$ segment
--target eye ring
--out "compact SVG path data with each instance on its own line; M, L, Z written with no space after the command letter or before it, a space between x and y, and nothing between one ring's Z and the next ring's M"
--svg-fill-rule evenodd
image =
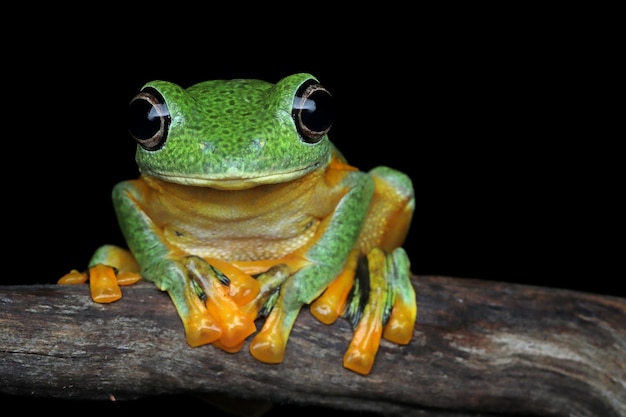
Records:
M166 103L162 95L155 89L151 87L147 87L143 89L130 101L127 114L128 131L135 141L145 150L152 151L160 149L166 141L171 121L170 113Z
M334 100L329 91L315 80L311 79L302 84L295 94L292 112L292 116L303 141L313 144L319 142L332 126L336 114Z

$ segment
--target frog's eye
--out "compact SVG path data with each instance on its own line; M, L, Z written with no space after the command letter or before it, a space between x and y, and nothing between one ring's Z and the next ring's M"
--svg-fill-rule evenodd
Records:
M335 112L334 100L329 92L315 80L308 80L300 86L294 98L292 113L298 131L305 142L310 143L317 143L330 129L334 120Z
M150 87L146 87L131 100L128 110L128 129L130 134L140 146L147 150L151 151L160 149L166 141L171 119L166 103L161 94L155 89Z

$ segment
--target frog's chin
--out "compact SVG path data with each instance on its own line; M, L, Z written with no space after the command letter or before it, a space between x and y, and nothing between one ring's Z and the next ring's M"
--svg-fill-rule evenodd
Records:
M143 172L144 175L148 175L167 182L184 185L200 187L206 187L223 190L243 190L263 185L284 183L296 180L316 169L320 164L315 164L304 168L276 173L245 177L241 176L219 176L199 175L195 176L189 175L171 174L148 171Z

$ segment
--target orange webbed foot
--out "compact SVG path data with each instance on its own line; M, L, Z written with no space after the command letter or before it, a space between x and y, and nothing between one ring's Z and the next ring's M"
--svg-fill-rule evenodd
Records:
M217 339L210 340L209 344L219 340L219 346L226 348L223 350L237 350L247 337L256 331L254 320L241 309L236 300L229 292L230 279L217 269L202 259L191 255L184 262L192 280L192 285L188 285L189 293L186 301L197 313L211 319L216 327L220 329L220 333ZM199 301L202 306L195 306Z
M119 300L122 296L120 286L132 285L139 281L141 277L138 273L132 272L118 272L114 267L102 264L97 264L92 266L85 272L80 272L74 269L59 279L56 284L67 285L83 284L89 281L91 296L94 302L101 303L110 303Z
M133 285L141 279L141 275L138 273L139 267L132 254L126 249L111 245L104 245L96 250L90 261L88 271L80 272L74 269L59 279L57 283L62 285L73 284L84 284L89 280L91 296L94 301L100 303L110 303L119 300L122 296L120 286Z
M410 263L405 251L401 248L397 248L388 256L386 265L387 269L386 275L390 277L391 286L395 299L390 316L384 328L383 337L391 342L403 345L408 344L412 338L415 324L417 319L418 310L416 296L410 277Z
M373 366L381 339L388 287L385 272L385 265L386 255L379 249L374 249L367 254L367 261L369 276L369 294L367 302L364 306L357 306L356 309L363 309L360 318L356 324L353 338L344 356L344 367L360 374L369 374ZM356 300L361 298L357 295Z

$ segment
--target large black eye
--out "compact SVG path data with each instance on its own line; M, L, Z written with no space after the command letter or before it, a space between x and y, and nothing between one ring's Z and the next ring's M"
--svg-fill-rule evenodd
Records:
M167 138L171 118L165 101L158 91L150 87L146 87L131 100L128 109L128 130L131 135L140 146L147 150L156 150L162 147Z
M330 129L334 120L335 114L335 107L333 98L327 90L315 80L308 80L300 86L294 99L292 114L299 132L303 139L308 143L317 143Z

